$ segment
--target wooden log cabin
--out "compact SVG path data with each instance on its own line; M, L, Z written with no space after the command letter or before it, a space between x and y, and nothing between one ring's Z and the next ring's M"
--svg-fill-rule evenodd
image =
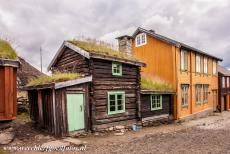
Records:
M17 111L16 107L17 97L16 83L17 75L17 69L19 66L19 62L16 60L17 58L16 52L13 50L9 43L3 40L0 40L0 121L7 121L16 119Z
M175 94L175 92L171 91L166 91L160 90L162 91L156 90L146 90L142 89L141 92L141 121L143 126L150 126L156 123L157 122L171 122L173 119L173 97Z
M141 74L158 78L173 85L173 91L177 91L173 101L174 103L174 118L178 120L187 119L199 116L203 116L211 113L217 110L218 104L218 62L223 60L222 59L180 42L156 33L154 30L148 30L141 28L137 28L137 30L130 36L125 35L117 38L119 42L119 48L124 51L138 58L142 61L147 64L147 67L143 68Z
M219 74L219 82L218 80L219 84L218 83L219 87L219 94L218 92L219 98L219 104L218 108L220 112L230 110L230 71L225 68L220 66L218 74Z
M29 97L31 116L33 120L58 136L65 136L75 131L86 131L91 130L96 131L101 130L118 125L130 126L136 123L141 114L140 93L140 74L141 68L144 64L131 56L98 44L74 40L76 41L65 41L53 59L48 69L54 72L59 72L63 73L68 72L81 74L81 78L74 81L68 81L61 83L55 83L44 85L27 86ZM72 83L68 85L66 82ZM57 85L62 85L61 87Z

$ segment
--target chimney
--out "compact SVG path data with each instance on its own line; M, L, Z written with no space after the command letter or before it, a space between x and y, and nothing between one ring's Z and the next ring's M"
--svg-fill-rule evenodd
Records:
M127 35L123 35L125 36L121 36L115 39L119 40L118 41L119 49L119 51L124 52L128 54L131 54L132 50L132 37Z
M149 32L154 33L155 33L155 30L151 29L150 28Z

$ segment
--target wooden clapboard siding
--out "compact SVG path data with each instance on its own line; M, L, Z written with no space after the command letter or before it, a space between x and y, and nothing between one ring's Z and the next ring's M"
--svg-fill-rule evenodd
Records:
M72 50L68 48L66 48L62 55L59 57L57 61L53 67L53 72L57 71L64 72L75 72L86 75L89 75L89 60Z
M93 80L91 92L92 92L92 122L94 126L109 123L128 120L135 119L137 116L137 100L138 102L137 96L137 92L139 89L139 78L140 74L139 71L140 71L138 67L131 65L126 64L122 63L122 76L113 76L112 73L112 62L110 61L103 60L93 59L92 63L93 75ZM125 92L126 102L126 108L125 113L116 114L112 115L108 115L108 95L107 97L109 91L123 91Z
M166 43L160 40L154 38L148 35L147 36L147 44L142 46L138 47L135 46L135 39L133 39L132 46L132 54L137 57L142 61L147 64L147 67L143 68L142 69L142 75L147 75L157 77L159 77L164 80L167 81L172 84L175 85L174 80L174 64L173 66L174 57L173 52L172 45Z
M16 82L17 68L9 66L0 66L0 103L1 107L0 112L0 121L3 120L12 120L16 118L16 98L17 94L16 89Z

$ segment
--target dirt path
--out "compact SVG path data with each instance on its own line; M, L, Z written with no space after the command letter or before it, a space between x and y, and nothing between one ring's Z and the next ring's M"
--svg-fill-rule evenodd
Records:
M153 127L143 128L138 132L134 132L130 131L125 133L125 135L121 136L114 136L114 134L96 136L92 135L85 138L80 139L88 142L87 146L86 151L79 153L90 153L88 154L96 153L100 154L107 153L125 153L123 154L132 153L230 153L230 112L225 112L214 116L209 116L209 117L191 121L182 123L180 124L178 123ZM45 133L42 133L36 130L31 128L28 124L24 124L19 127L17 137L15 141L11 145L21 145L25 146L39 145L47 141L54 140L56 139ZM19 152L24 154L32 152ZM26 129L26 133L22 131Z

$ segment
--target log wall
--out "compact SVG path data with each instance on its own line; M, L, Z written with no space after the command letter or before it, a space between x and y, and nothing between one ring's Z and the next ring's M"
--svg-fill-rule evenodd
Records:
M87 76L88 74L89 76L89 60L86 58L77 53L72 50L68 48L66 48L62 55L58 58L56 63L55 64L52 69L53 72L57 71L62 72L74 72L82 74Z
M142 118L151 117L160 115L167 114L171 115L172 113L172 102L171 98L172 99L171 95L165 95L167 94L162 95L162 109L160 110L151 111L151 98L150 100L151 94L141 94L141 108Z
M91 89L92 99L91 97L92 109L91 108L92 116L92 120L93 128L96 129L99 125L112 123L115 122L125 121L130 120L137 119L138 115L138 95L140 88L139 84L140 74L140 68L136 66L126 64L122 63L122 76L112 76L112 62L110 61L95 59L93 59L91 63L93 72L93 80ZM125 113L116 114L112 115L108 115L108 98L107 93L112 91L125 91L125 99L126 101L125 108L126 106Z

